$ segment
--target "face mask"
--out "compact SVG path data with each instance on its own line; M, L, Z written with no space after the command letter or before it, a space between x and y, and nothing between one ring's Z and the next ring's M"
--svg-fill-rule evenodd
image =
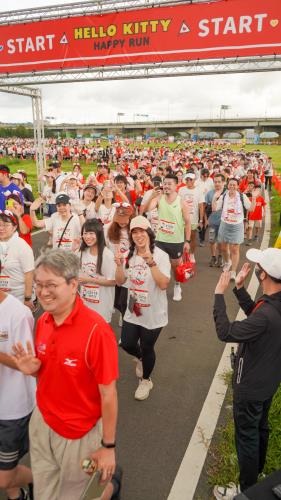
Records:
M262 283L262 281L260 277L262 272L263 272L263 270L257 267L255 267L255 274L260 284Z

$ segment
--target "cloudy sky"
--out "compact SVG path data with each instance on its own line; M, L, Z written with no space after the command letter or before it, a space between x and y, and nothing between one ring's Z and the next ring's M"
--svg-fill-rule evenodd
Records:
M240 116L281 117L281 101L280 97L281 79L281 72L269 72L267 73L182 77L151 79L59 84L53 85L42 85L44 116L51 116L55 118L54 122L73 122L80 123L116 121L118 112L126 113L121 120L128 121L137 120L135 114L148 114L151 120L178 119L215 118L219 116L220 104L226 104L232 107L225 116L234 117ZM0 122L23 122L32 120L31 104L28 98L4 93L0 93ZM8 0L9 11L29 7L36 7L49 4L47 0ZM59 0L50 0L50 5L75 2ZM5 2L1 1L0 6L0 11L6 11Z

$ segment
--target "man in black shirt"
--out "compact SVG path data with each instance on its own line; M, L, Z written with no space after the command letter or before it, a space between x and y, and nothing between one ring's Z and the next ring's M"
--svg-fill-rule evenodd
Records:
M274 248L269 248L263 251L251 248L247 253L247 258L256 264L255 273L263 290L263 295L257 302L253 301L244 287L244 283L251 269L250 264L246 263L236 278L236 285L234 291L240 306L248 317L241 321L230 322L227 315L224 294L229 284L230 272L223 272L215 290L214 317L218 338L225 342L239 342L233 377L233 410L235 429L235 440L240 473L240 487L242 492L257 482L258 476L262 471L265 463L269 435L268 422L268 415L272 399L279 386L281 379L281 250ZM217 499L232 498L239 492L238 488L232 484L231 488L215 487L214 494Z

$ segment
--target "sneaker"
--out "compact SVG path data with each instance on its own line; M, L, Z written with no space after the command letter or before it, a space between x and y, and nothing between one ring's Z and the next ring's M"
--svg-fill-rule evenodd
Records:
M142 361L140 359L136 358L134 358L134 360L136 363L136 374L137 378L138 378L142 379L143 375L143 368Z
M190 262L192 263L196 263L195 256L194 254L190 253L190 254L189 258L190 256Z
M226 272L224 271L229 271L231 268L232 262L230 261L226 262L225 262L223 266L223 271Z
M210 267L213 267L217 266L217 258L214 256L212 256L209 264Z
M214 496L217 500L233 500L237 494L238 495L240 492L240 487L235 485L235 483L231 482L226 486L220 486L216 485L214 488L213 492Z
M204 241L200 241L199 244L200 247L204 247Z
M181 289L180 284L175 284L174 287L174 291L173 300L176 301L181 301L182 299L182 293Z
M135 393L135 399L140 400L140 401L143 400L147 399L149 396L150 391L153 387L153 383L152 383L151 379L142 379L139 381L139 385Z
M236 273L237 272L233 271L232 270L230 280L233 281L235 281L236 277Z
M222 268L223 266L223 260L222 255L218 255L217 262L217 264L216 264L218 268Z
M258 241L258 235L255 235L254 237L254 241Z

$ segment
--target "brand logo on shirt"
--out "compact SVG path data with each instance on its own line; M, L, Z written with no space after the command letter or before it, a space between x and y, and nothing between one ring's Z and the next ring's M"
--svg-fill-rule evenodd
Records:
M41 354L45 354L46 350L46 344L41 344L43 343L39 344L35 347L37 347L37 352Z
M76 367L77 365L77 361L79 360L75 359L65 358L64 365L72 367Z
M4 342L8 340L8 331L0 331L0 342Z

